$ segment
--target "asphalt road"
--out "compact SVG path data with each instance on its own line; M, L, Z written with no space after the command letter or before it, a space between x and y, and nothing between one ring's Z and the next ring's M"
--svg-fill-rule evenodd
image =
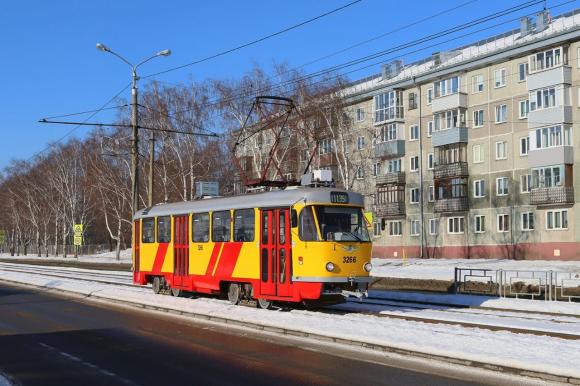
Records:
M463 379L459 380L385 365L298 347L292 344L269 338L257 339L239 332L224 332L223 328L194 323L186 320L119 308L110 308L73 298L63 297L0 283L0 372L15 383L23 385L81 385L311 385L456 385L473 384Z

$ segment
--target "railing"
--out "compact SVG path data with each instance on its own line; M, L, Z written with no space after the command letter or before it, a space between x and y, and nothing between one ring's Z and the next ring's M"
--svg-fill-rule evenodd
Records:
M433 173L434 179L439 179L443 178L456 177L468 176L468 166L467 162L454 162L456 163L442 164L435 164Z
M405 154L405 140L391 140L389 141L376 143L374 150L374 156L378 158L387 158L400 157Z
M387 218L392 217L400 217L405 215L405 201L399 202L390 202L378 204L375 205L375 213L377 217Z
M541 205L564 204L570 204L574 203L574 188L571 186L557 186L559 187L554 187L532 188L530 196L530 203L533 205Z
M438 213L453 212L461 212L469 210L468 197L455 197L457 198L452 198L436 199L434 207L434 211Z
M405 172L392 172L384 175L377 176L376 183L376 185L399 184L405 184L406 180L405 176Z

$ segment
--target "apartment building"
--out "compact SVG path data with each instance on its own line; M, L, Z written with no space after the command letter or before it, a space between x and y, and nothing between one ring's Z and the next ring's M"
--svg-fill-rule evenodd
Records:
M417 62L406 65L399 61L384 65L381 73L353 83L345 93L353 123L352 153L373 149L365 165L358 171L352 188L366 194L368 210L373 210L375 257L435 257L580 259L580 227L574 226L580 218L580 188L574 189L575 182L580 185L580 156L574 154L580 143L579 123L580 109L580 16L579 10L552 18L546 10L533 18L523 18L518 29L450 51L437 53Z

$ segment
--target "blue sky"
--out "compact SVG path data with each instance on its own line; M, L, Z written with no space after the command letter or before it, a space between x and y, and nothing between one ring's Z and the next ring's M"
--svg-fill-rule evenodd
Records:
M236 1L232 0L194 1L111 1L34 1L20 0L4 2L0 14L0 134L0 169L8 165L11 159L26 159L64 135L72 127L40 124L36 121L43 117L95 109L105 102L130 81L130 69L116 58L96 50L94 45L101 41L133 62L162 49L169 48L174 52L170 57L157 59L141 67L141 76L184 64L277 31L348 3L351 0ZM469 3L459 9L306 67L308 73L397 45L521 3L513 0L480 0L398 1L364 0L346 9L300 28L245 49L207 62L160 76L159 81L178 83L193 79L238 77L258 63L267 68L274 61L286 61L292 66L298 66L362 41L459 5ZM519 23L512 21L499 28L440 46L437 50L448 48L517 27ZM543 9L541 4L487 24L491 25ZM403 57L405 63L426 56L436 49L430 48L421 53ZM102 112L91 121L109 122L115 117L112 112ZM577 7L576 2L555 8L552 14L559 14ZM349 75L354 79L380 71L378 67ZM91 129L86 127L75 131L74 135L81 136ZM552 0L547 2L549 8L565 2ZM129 99L129 89L122 96Z

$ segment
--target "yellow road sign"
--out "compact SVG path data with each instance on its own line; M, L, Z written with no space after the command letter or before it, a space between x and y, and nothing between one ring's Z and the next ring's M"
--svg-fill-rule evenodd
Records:
M81 234L82 236L83 230L83 224L74 224L74 231L75 235L77 234Z
M82 246L82 236L74 236L74 245L77 246Z

